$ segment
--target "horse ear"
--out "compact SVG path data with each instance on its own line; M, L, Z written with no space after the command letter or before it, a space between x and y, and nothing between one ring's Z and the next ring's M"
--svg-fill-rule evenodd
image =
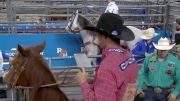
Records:
M17 49L17 50L21 55L25 56L25 51L22 46L18 44Z
M45 39L42 43L34 47L35 50L40 53L41 52L44 50L46 42L45 44Z

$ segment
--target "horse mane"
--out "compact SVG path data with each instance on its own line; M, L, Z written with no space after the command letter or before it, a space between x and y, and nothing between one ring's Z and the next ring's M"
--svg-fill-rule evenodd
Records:
M89 20L82 15L81 14L77 14L80 15L78 17L80 18L77 19L79 23L79 25L83 28L86 26L94 26Z
M43 68L43 70L48 71L50 73L51 73L49 67L45 62L42 56L38 54L34 54L34 52L32 52L33 56L32 54L33 57L31 57L37 60L32 62L36 62L35 63L37 62L39 65L43 65L39 67Z

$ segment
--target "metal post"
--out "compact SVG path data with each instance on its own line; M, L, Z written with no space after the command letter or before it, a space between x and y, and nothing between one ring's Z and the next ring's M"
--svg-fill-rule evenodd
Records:
M13 34L17 33L16 24L16 6L14 5L12 5L12 32Z
M68 15L66 19L68 23L69 19L69 15L70 13L69 6L66 6L67 11L67 15Z
M46 0L45 3L46 7L45 5L45 14L48 15L49 15L49 10L50 4L50 0ZM47 15L45 19L48 20L50 19Z
M165 15L163 21L164 19L164 24L163 28L166 29L167 29L169 20L169 13L170 9L169 11L170 7L170 2L165 0L166 3L167 1L166 6L164 9L164 13Z
M8 31L10 34L15 33L16 33L15 27L14 23L15 25L16 17L16 11L15 6L11 3L14 1L10 0L7 0L7 13L8 23L9 21L8 26L9 26Z
M176 30L176 22L173 22L172 35L172 43L175 43L175 36L176 32L175 34Z
M25 96L26 94L26 99L25 97L26 101L29 101L29 93L30 89L29 91L30 88L26 88L25 90L26 90L25 94L26 92Z
M83 7L82 12L84 15L87 14L87 10L88 0L83 0L82 5L83 3L83 5L82 9Z
M11 0L7 0L6 5L7 12L6 10L8 22L12 21L11 20ZM8 32L10 35L11 31L11 27L8 27ZM11 26L11 23L8 23L8 26Z
M107 7L107 4L106 1L102 0L102 3L101 1L99 6L104 5L106 4ZM103 12L104 14L106 7L102 7L101 10L102 14Z

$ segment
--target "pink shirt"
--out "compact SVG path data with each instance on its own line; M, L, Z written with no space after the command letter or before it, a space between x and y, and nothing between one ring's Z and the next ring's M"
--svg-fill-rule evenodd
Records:
M102 59L102 60L99 66L96 70L96 73L93 87L91 88L89 85L86 81L81 84L80 86L82 90L84 97L85 101L122 101L122 100L125 90L127 83L132 83L136 81L136 78L138 70L138 65L135 63L134 58L132 58L129 52L121 48L106 48L103 50Z

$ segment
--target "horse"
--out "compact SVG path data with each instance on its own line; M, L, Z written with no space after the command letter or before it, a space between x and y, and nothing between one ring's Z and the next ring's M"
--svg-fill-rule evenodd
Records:
M97 37L89 33L93 33L92 31L84 30L83 29L84 26L88 25L92 25L92 23L87 19L83 16L79 14L78 15L78 11L77 9L76 13L72 14L72 15L69 20L68 24L65 29L70 33L75 33L76 31L80 32L80 34L81 36L85 47L84 52L88 55L98 55L96 54L100 53L99 42L97 41L99 41ZM92 58L90 59L92 66L94 66L96 65L96 58Z
M97 37L96 38L95 34L91 34L93 33L92 31L84 30L83 28L88 25L93 25L92 21L90 21L87 19L82 15L78 13L78 9L76 12L77 13L73 13L69 20L69 21L65 29L70 33L74 33L79 32L81 34L83 41L83 42L85 46L85 51L87 54L88 55L96 55L100 52L99 45L99 41ZM127 26L134 34L135 35L135 39L131 41L126 41L120 40L120 44L124 46L127 46L129 50L132 50L135 44L140 40L141 40L140 35L143 31L133 26ZM91 59L92 62L95 63L96 63L96 60L95 59Z
M40 54L44 49L45 45L45 42L42 42L41 44L33 46L24 46L18 45L17 48L17 52L16 54L10 62L10 68L8 72L3 75L3 79L8 86L10 88L14 88L18 86L19 87L20 86L25 88L29 88L29 92L28 93L29 97L28 98L29 100L27 101L68 101L67 97L66 96L59 88L54 77L53 76L48 66L45 62L43 58Z

